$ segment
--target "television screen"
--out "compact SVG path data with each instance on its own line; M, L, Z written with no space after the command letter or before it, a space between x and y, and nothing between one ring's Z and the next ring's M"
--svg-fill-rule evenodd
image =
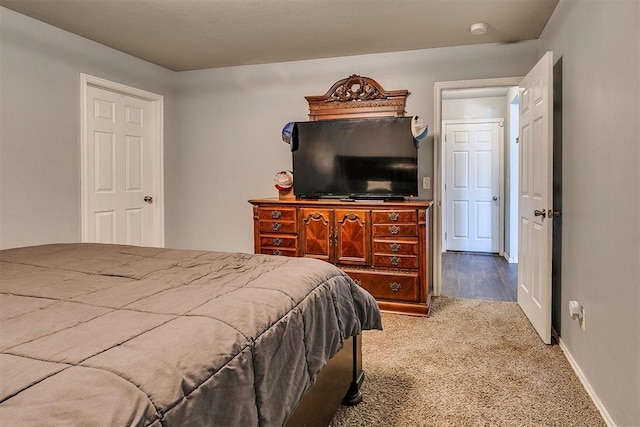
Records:
M416 196L418 192L417 173L417 149L411 130L411 117L348 119L296 123L292 143L294 183L294 194L299 197L308 198L334 197L339 198L394 198Z

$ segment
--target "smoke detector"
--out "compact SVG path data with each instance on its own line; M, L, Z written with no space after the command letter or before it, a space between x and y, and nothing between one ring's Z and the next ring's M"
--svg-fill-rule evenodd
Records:
M470 26L470 30L471 34L476 35L481 35L485 34L488 30L488 25L485 23L475 23Z

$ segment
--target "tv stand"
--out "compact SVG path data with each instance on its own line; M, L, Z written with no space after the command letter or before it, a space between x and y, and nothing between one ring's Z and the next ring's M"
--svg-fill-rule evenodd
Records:
M407 200L403 196L385 195L354 195L350 197L358 201L395 201L402 201Z
M384 203L388 200L386 199L353 199L353 202L362 203Z
M368 202L366 201L374 202L397 201L401 201L408 200L403 196L390 195L376 194L352 194L348 195L332 195L310 196L301 196L297 198L304 200L336 200L346 202Z
M375 297L381 310L398 313L425 316L430 313L431 301L429 271L429 221L431 201L386 201L376 202L361 200L357 203L335 200L295 200L257 199L248 201L253 205L254 235L254 249L256 253L296 257L312 257L335 264Z

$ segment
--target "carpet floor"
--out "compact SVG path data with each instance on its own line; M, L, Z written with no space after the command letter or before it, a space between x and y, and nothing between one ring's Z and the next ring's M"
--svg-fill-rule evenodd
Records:
M350 426L601 426L605 423L558 345L546 346L540 339L516 303L475 300L439 296L435 301L430 318L423 318L383 313L384 331L366 331L363 335L364 401L356 407L340 407L331 425L335 427Z

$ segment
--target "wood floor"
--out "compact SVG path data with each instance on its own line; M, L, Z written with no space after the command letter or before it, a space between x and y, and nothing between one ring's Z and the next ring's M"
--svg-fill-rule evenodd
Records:
M494 300L499 301L517 301L517 296L516 284L517 280L517 264L510 264L501 256L489 254L477 254L461 252L444 252L442 256L442 295L459 297L464 298Z

